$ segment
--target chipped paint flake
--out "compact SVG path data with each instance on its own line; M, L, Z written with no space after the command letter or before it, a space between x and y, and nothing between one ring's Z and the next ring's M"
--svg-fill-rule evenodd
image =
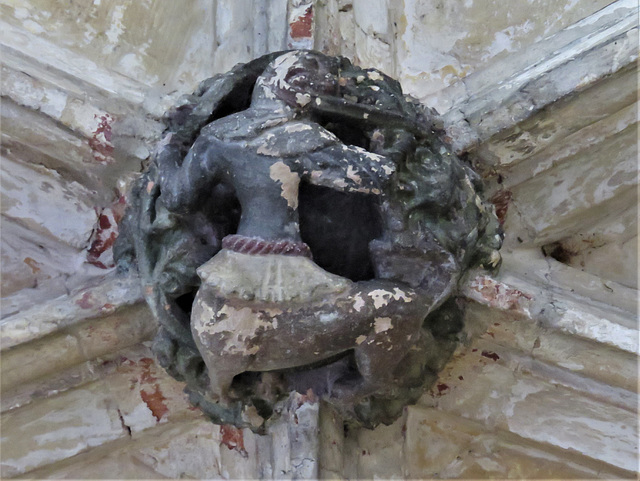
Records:
M393 292L388 291L381 289L373 290L367 295L372 298L374 302L374 307L377 309L385 306L392 300L402 300L405 302L411 302L411 298L403 291L397 288L394 288Z
M287 202L288 207L294 209L294 210L298 208L298 190L300 179L299 175L291 171L291 169L283 161L279 161L270 166L270 175L271 179L277 182L280 182L282 190L281 195Z
M359 293L354 296L354 302L353 306L356 311L359 312L361 311L362 307L364 307L365 303L364 299L362 298L360 293Z
M374 319L374 329L376 334L379 333L384 332L388 330L393 328L392 319L388 317L380 317Z
M252 355L258 352L259 346L248 347L246 343L255 339L259 330L265 330L278 329L278 319L264 316L248 307L238 309L225 305L216 313L210 306L200 305L204 312L200 317L206 320L193 324L193 328L202 340L210 336L225 335L230 335L225 343L224 351L230 354Z
M347 172L346 174L349 179L353 180L356 184L360 185L362 182L361 176L356 173L358 172L352 165L348 166Z
M303 107L307 105L307 104L311 102L311 98L310 94L306 93L302 94L300 93L296 93L296 103L301 106Z

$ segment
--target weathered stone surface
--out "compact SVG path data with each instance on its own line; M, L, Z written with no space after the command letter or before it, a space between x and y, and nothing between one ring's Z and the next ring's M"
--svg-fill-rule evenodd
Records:
M162 440L149 446L142 446L130 453L132 457L161 475L173 479L185 478L204 479L221 478L223 468L221 451L230 449L223 444L219 426L201 421L190 425L190 429L171 433L171 437L164 435ZM246 460L238 459L236 464L242 464Z
M522 437L549 444L564 449L571 449L586 456L625 470L633 471L637 463L637 433L634 408L614 406L607 400L595 400L587 393L579 394L574 390L565 388L520 371L518 357L512 357L509 348L503 349L481 340L458 354L454 361L448 366L429 396L424 399L425 403L454 414L481 422L490 428L496 427L515 433Z
M344 471L344 458L345 454L344 450L345 440L343 421L341 417L329 404L321 402L319 408L319 422L318 431L319 443L318 466L319 470L318 475L318 479L342 479Z
M26 408L3 414L2 461L2 477L13 476L69 457L92 448L127 435L117 410L117 404L106 389L102 380L88 386L66 392L56 397L32 404Z
M405 3L403 23L399 24L398 34L402 41L402 47L398 49L400 77L406 79L410 93L422 98L447 86L484 67L488 71L492 71L496 61L507 58L510 53L523 50L526 46L551 35L609 4L608 0L584 3L566 1L556 2L513 2L508 5L473 1L455 3L447 3L415 0Z
M31 342L24 342L10 349L3 350L2 375L2 388L6 394L21 397L13 391L20 391L23 386L35 383L39 380L102 356L110 354L139 343L152 337L156 328L155 322L145 306L139 304L99 319L89 320L83 323L73 324L58 332L37 338ZM37 388L37 383L32 389L32 394ZM46 384L46 378L41 381ZM68 374L74 378L73 373Z
M638 352L636 313L633 290L611 282L602 287L602 281L586 273L573 273L573 282L569 282L568 269L554 260L546 261L539 251L522 251L505 255L507 268L495 279L485 276L470 277L462 290L467 297L495 309L506 311L534 320L548 327L623 350L634 354Z
M169 84L168 91L183 82L195 81L210 73L213 49L212 35L213 13L206 2L195 0L183 5L171 4L163 5L131 3L107 0L90 6L62 7L56 2L44 0L30 2L21 6L3 5L3 17L7 23L2 32L7 36L2 42L24 54L34 54L38 48L43 60L56 65L67 63L65 70L90 83L100 85L127 99L141 101L143 86ZM201 35L194 36L184 35L185 31L201 31ZM170 63L164 59L174 59Z
M134 304L142 300L142 295L138 279L134 278L107 276L95 285L80 289L68 296L64 296L32 307L7 317L0 325L1 342L3 350L26 343L89 319L100 317L114 313L118 308Z
M39 377L48 375L80 363L85 360L80 349L77 338L67 333L54 334L48 338L41 339L29 344L20 346L2 353L2 388L5 392L10 389L18 386L22 383L31 381Z
M627 407L632 408L635 401L637 388L635 381L637 370L635 354L604 346L594 349L592 340L578 339L574 336L553 330L527 318L510 312L500 312L476 305L470 305L466 313L466 323L473 325L482 324L481 338L504 347L521 351L518 357L521 367L542 378L549 378L555 383L586 392L603 400Z
M568 236L577 234L584 227L586 215L594 223L633 204L633 199L638 198L634 188L637 183L637 139L635 126L630 126L619 134L591 149L581 156L580 162L566 162L556 166L521 184L512 188L513 200L513 215L509 215L506 226L513 236L517 236L526 241L540 245L556 241Z
M19 479L32 479L36 478L43 479L49 478L54 479L148 479L152 480L163 479L175 479L175 477L165 476L149 467L130 454L129 449L119 451L101 458L87 460L78 458L75 462L64 466L45 467L23 476L15 477Z
M10 411L26 405L38 400L56 396L63 392L88 384L113 374L122 358L134 358L148 356L148 348L143 345L139 345L110 353L99 358L77 364L44 377L39 378L32 381L25 381L9 390L5 390L2 397L1 412Z
M84 243L91 233L96 220L96 215L91 202L91 192L77 182L68 182L56 172L35 166L28 166L3 158L2 165L2 215L27 227L34 232L50 236L80 250L85 247ZM67 222L58 222L61 215L66 217Z
M633 63L637 57L637 5L631 0L620 0L554 35L536 44L513 60L509 57L494 64L492 68L501 73L501 81L495 82L493 69L486 69L451 86L427 104L434 106L444 117L444 122L456 151L465 151L488 139L499 132L529 117L544 107L577 90L581 90ZM580 58L580 62L572 62L576 58Z
M351 432L347 435L347 440L344 463L353 465L353 472L347 479L404 479L406 475L404 469L403 451L405 447L404 436L407 420L405 414L390 426L380 426L373 431L358 430Z
M543 443L535 443L503 431L496 431L480 424L436 409L428 408L410 407L407 421L406 444L406 479L443 478L472 478L479 479L493 477L510 479L533 478L607 478L626 477L628 473L593 461L586 457L567 452L561 449L554 449Z
M604 78L578 94L573 94L550 105L541 112L520 123L515 127L502 132L477 148L477 155L483 160L482 165L488 175L502 174L503 180L502 186L508 189L566 160L577 161L574 156L585 151L637 122L637 113L635 87L637 76L637 68L632 64L609 78Z
M73 287L74 281L65 282L72 274L79 274L78 266L83 264L83 255L75 248L44 235L34 233L19 223L3 217L0 235L2 240L0 248L2 263L2 316L8 316L23 308L33 306L33 297L27 294L41 293L43 301L48 297L55 297L66 294Z
M614 282L604 281L599 277L589 273L580 271L549 257L545 257L541 249L520 249L511 251L506 249L503 260L505 267L502 273L504 279L508 282L521 280L541 288L548 286L550 291L576 296L583 304L596 305L606 309L613 313L623 311L633 316L637 309L637 290Z

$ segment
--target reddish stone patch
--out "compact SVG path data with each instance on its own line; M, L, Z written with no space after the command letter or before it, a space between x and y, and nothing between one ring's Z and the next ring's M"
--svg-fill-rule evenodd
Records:
M463 376L458 376L458 379L462 381L464 380Z
M499 356L497 353L490 351L483 350L481 354L482 356L493 360L494 361L496 361L501 358Z
M110 221L108 216L104 215L100 215L98 220L99 226L102 229L107 229L111 227L111 221Z
M501 225L505 222L509 204L513 198L511 191L505 190L499 191L491 197L490 202L494 204L496 210L496 214L498 218Z
M523 311L523 307L533 298L517 289L510 288L505 285L494 280L487 276L479 276L471 282L470 287L481 295L484 300L488 302L491 306L506 310Z
M436 387L438 391L438 395L442 395L445 391L449 390L449 386L447 384L443 383L438 383L436 386Z
M112 129L111 125L114 119L111 115L106 114L99 117L93 116L100 119L99 123L88 143L92 151L94 160L101 163L109 163L113 161L113 157L112 156L114 148L111 142L112 136Z
M93 308L93 304L90 302L91 296L91 292L88 291L83 293L82 297L78 300L76 302L77 305L84 309L89 309Z
M488 331L485 333L493 338L495 338L495 336L493 332L489 331Z
M245 449L244 443L243 432L241 429L237 428L233 425L223 424L220 429L221 434L222 438L221 443L227 446L229 450L235 450L239 452L243 457L248 457L248 453Z
M155 365L154 360L150 358L141 358L138 362L142 367L142 373L140 377L140 383L152 383L157 381L157 378L151 374L151 370Z
M104 209L98 214L98 219L90 240L90 246L87 253L87 262L99 268L106 269L113 267L115 264L113 260L111 250L119 232L118 227L118 223L122 219L126 205L124 196L120 196L116 202L111 206Z
M291 38L295 39L304 38L308 38L312 37L313 8L314 7L310 6L305 10L305 13L299 17L290 24L290 32Z
M140 395L142 399L150 410L157 421L160 421L164 415L168 412L168 408L164 402L166 399L162 393L159 384L155 384L153 392L148 392L145 390L140 390Z

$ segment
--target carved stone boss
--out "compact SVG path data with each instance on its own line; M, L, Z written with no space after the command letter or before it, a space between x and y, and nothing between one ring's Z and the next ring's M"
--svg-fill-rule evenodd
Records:
M123 270L135 265L144 283L145 296L160 325L152 350L171 375L186 382L190 399L215 421L262 431L282 408L282 401L291 390L314 393L333 405L348 423L370 427L395 420L406 404L417 401L456 347L463 317L454 296L460 276L471 266L497 267L502 235L492 207L481 199L481 181L471 168L451 153L433 122L433 114L402 93L399 83L379 71L353 66L347 59L326 56L316 52L295 50L267 55L203 82L194 94L184 97L167 116L168 127L148 168L134 186L115 252Z

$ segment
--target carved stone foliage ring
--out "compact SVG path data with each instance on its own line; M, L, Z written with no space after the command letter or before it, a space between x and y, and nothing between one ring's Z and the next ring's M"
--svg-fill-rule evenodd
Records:
M309 51L289 51L267 55L203 82L194 94L186 96L167 114L167 128L150 164L134 186L115 252L122 269L136 268L144 284L146 300L161 325L152 347L160 363L173 376L186 382L191 401L217 422L262 431L278 414L282 400L292 390L314 393L333 405L348 423L367 426L393 422L406 404L416 401L454 351L463 316L454 295L459 278L471 266L497 267L502 236L492 207L481 199L482 183L476 174L450 151L433 123L433 115L402 92L399 83L377 70L356 67L347 60Z

